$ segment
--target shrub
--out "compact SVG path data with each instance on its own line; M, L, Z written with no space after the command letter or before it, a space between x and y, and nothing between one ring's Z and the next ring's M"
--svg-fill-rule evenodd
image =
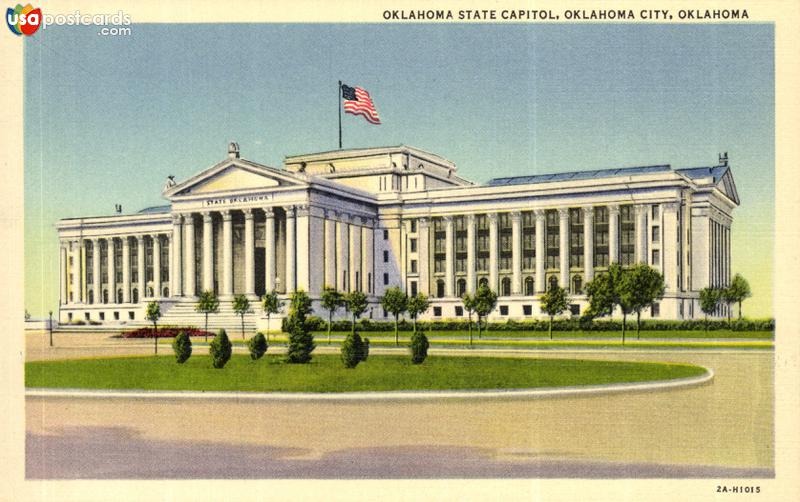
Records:
M231 357L232 349L231 343L224 329L220 329L218 333L210 344L209 351L212 361L213 366L218 369L223 368Z
M122 334L122 338L152 338L154 333L156 333L158 338L172 338L177 336L181 332L185 332L189 337L198 336L214 335L212 333L192 327L159 327L157 331L154 331L153 327L144 327L135 330L123 332Z
M290 363L307 363L311 361L312 357L311 353L315 348L314 338L306 324L307 318L312 311L311 306L311 300L306 293L301 290L297 290L292 295L289 314L286 319L286 330L289 334L286 361Z
M364 360L364 345L359 333L349 333L341 344L341 358L346 368L354 368L358 365L360 361Z
M260 359L266 352L268 348L267 340L263 334L259 332L248 341L248 348L250 352L251 359L256 360Z
M369 355L369 349L370 343L369 338L364 338L363 340L361 361L366 361Z
M410 347L411 351L411 359L413 364L421 364L426 359L429 346L429 342L427 338L421 330L418 330L412 335Z
M172 343L173 352L174 351L177 363L181 364L188 360L192 353L192 345L189 337L185 331L180 331Z

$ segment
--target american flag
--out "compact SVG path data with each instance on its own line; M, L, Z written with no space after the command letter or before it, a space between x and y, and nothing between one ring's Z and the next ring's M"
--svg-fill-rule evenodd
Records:
M381 123L377 112L368 92L360 87L352 87L342 84L341 88L344 101L344 109L346 113L363 116L370 123L378 125Z

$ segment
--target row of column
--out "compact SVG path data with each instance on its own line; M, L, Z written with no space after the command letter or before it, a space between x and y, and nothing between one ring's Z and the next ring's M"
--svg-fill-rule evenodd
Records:
M512 294L517 295L523 292L522 271L522 210L510 211L512 236ZM535 290L537 294L545 292L545 265L546 251L545 242L546 210L537 208L534 212L535 218ZM559 284L563 287L568 287L570 279L569 208L559 208ZM594 206L581 208L583 212L583 279L588 282L594 278ZM430 218L418 218L419 270L420 291L429 292L430 272L429 258L430 234ZM446 253L445 258L445 296L454 296L455 263L454 252L454 216L444 216ZM647 263L648 233L647 216L650 205L635 205L635 262ZM467 292L472 293L476 287L476 230L474 214L466 214L467 261L466 266ZM499 274L498 259L498 213L488 213L489 231L489 257L488 278L491 289L497 291ZM620 218L620 205L608 205L609 263L620 262L619 232ZM677 203L663 204L663 214L665 225L665 241L669 238L677 239ZM664 256L665 269L673 276L677 267L672 256ZM667 282L668 289L675 285L671 275Z
M100 243L105 240L107 247L107 277L106 288L109 294L109 303L117 303L116 260L116 239L120 239L122 247L122 303L131 303L131 275L130 238L137 239L137 254L136 259L138 274L136 286L141 297L146 297L145 248L145 235L123 236L101 238L77 239L63 242L60 249L61 303L75 303L98 304L103 303ZM153 244L153 298L161 298L161 234L149 234ZM83 286L90 265L92 269L92 294L91 302L88 293L88 283L85 293ZM88 239L92 244L92 264L84 263L85 243Z

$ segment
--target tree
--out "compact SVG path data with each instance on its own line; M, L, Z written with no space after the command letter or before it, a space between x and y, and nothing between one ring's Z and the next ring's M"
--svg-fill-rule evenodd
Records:
M427 296L419 292L418 294L410 297L407 303L407 311L412 320L414 334L417 330L417 325L416 323L418 316L423 314L428 310L430 303Z
M407 310L408 306L408 296L398 287L391 287L386 290L384 295L380 300L382 308L394 316L395 326L395 336L396 346L399 346L399 325L399 316Z
M462 301L464 308L468 314L468 321L469 343L471 347L473 345L472 324L472 316L476 311L477 302L475 295L471 295L466 292L462 297Z
M332 318L335 311L342 305L343 299L343 295L334 288L329 286L326 286L323 291L321 297L321 305L328 313L327 342L330 346L331 340Z
M173 341L172 347L176 358L177 363L181 364L188 360L192 353L192 346L189 335L185 331L181 330L177 335Z
M701 290L699 294L699 299L701 311L704 313L705 328L705 332L708 333L708 315L713 313L717 309L720 299L720 290L716 288L706 287Z
M154 339L154 352L157 356L158 343L157 326L157 322L161 316L160 306L158 302L149 302L146 308L145 318L153 323L154 329L153 335Z
M279 299L277 292L274 290L265 294L262 298L262 308L267 316L267 340L269 339L270 321L271 315L280 313L285 303Z
M625 272L618 263L612 263L609 267L607 272L598 275L586 284L586 293L590 303L587 313L592 318L612 315L616 306L619 306L623 315L622 330L622 343L625 344L627 316L631 311L630 303L632 299L630 294L622 295L623 289L621 285Z
M242 340L245 340L244 327L244 318L246 314L252 312L248 298L243 294L239 294L234 297L233 304L233 309L236 315L240 316L241 324L241 330Z
M663 298L665 288L663 276L655 269L644 263L639 263L624 273L620 285L621 289L621 293L624 297L631 311L636 313L637 340L640 338L641 315L641 311L646 308L650 308L654 302Z
M265 336L259 332L248 341L248 347L250 354L252 360L258 360L267 352L268 346Z
M195 307L195 311L203 313L205 317L205 342L208 342L208 315L214 313L218 313L219 309L219 300L216 294L212 290L202 291L198 298L198 301Z
M492 291L485 283L478 288L475 294L475 310L478 317L479 338L482 338L482 328L481 321L485 319L494 309L496 305L498 296L496 292Z
M412 336L410 345L412 364L421 364L426 359L429 346L429 341L422 331L417 331L416 328Z
M748 281L743 276L738 273L736 273L733 278L729 287L727 288L729 297L731 299L731 303L738 303L738 318L742 319L742 302L751 296L751 290Z
M211 357L213 367L217 369L223 368L231 357L232 353L232 345L224 329L220 329L217 335L211 342L209 346L209 353Z
M308 315L313 312L311 306L311 300L303 290L296 290L291 297L289 309L289 314L286 320L286 326L289 336L286 358L287 363L302 364L310 362L312 358L311 352L315 349L314 339L306 323Z
M344 295L344 304L346 309L352 316L351 334L355 334L356 324L357 319L367 310L368 306L366 295L362 292L356 290Z
M551 340L553 339L552 332L552 325L554 316L559 315L568 308L568 296L565 289L557 285L552 285L540 298L541 310L549 316L549 320L548 333Z
M351 331L345 338L341 345L341 358L346 368L352 369L356 367L364 358L363 354L364 350L364 343L359 334Z

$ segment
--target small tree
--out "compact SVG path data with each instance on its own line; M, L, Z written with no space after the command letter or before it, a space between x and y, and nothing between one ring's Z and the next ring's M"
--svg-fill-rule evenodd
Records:
M468 315L468 323L469 343L471 347L473 345L472 324L472 316L476 311L477 303L475 295L471 295L466 292L462 297L462 301L464 308Z
M267 340L269 339L270 321L271 315L280 313L285 303L279 299L277 292L274 290L267 293L262 297L262 308L267 317Z
M622 290L621 285L623 278L624 272L621 266L617 263L612 263L609 267L607 272L599 274L591 281L586 284L586 293L590 303L587 315L593 317L612 316L616 306L619 306L623 314L622 333L622 343L625 344L627 315L631 312L629 304L632 299L628 296L623 298L621 294Z
M549 316L548 334L550 339L553 340L552 329L553 320L554 316L559 315L568 309L568 296L565 289L557 285L552 285L540 298L541 310Z
M748 281L741 275L737 272L734 276L729 287L727 288L729 297L732 303L738 303L738 318L742 319L742 302L751 296L751 290Z
M233 309L236 315L240 316L241 324L241 330L242 340L245 340L244 327L244 318L246 314L252 312L248 298L243 293L234 297L233 305Z
M321 302L322 308L328 312L327 337L327 342L329 346L331 342L332 319L334 312L342 305L343 297L334 287L326 286L323 291L321 297Z
M346 310L352 315L352 322L351 333L355 334L357 319L367 310L368 306L366 295L360 291L352 291L344 296L344 303Z
M232 345L224 329L220 329L217 335L211 342L209 346L209 353L211 357L213 367L217 369L223 368L230 359L232 354Z
M412 335L410 346L411 354L411 359L413 364L421 364L426 359L429 346L429 341L422 331L417 331L416 328Z
M631 268L623 275L623 279L620 284L624 296L627 301L632 312L636 314L637 339L640 339L641 315L641 311L646 308L650 308L655 301L659 300L663 297L665 289L664 278L658 271L646 264L640 263Z
M291 297L289 314L286 320L286 326L289 336L286 358L287 363L302 364L310 362L312 358L311 354L315 347L314 338L306 323L308 315L313 312L311 305L311 300L305 292L301 290L296 290Z
M172 346L176 359L177 363L181 364L188 360L192 353L192 346L189 335L185 331L181 330L173 341Z
M158 342L157 323L161 316L160 306L158 302L149 302L146 308L145 319L153 323L154 329L153 335L154 339L154 352L157 356Z
M421 293L410 297L407 303L407 312L412 319L413 327L413 332L417 332L417 326L416 322L418 317L423 314L428 310L430 303L427 296Z
M268 346L265 336L259 332L248 341L248 347L250 354L252 360L257 360L261 358L267 352Z
M479 338L482 338L482 330L481 319L485 320L488 315L493 311L496 305L498 296L496 292L492 291L487 285L483 284L478 289L475 294L475 310L478 317Z
M707 287L700 290L699 296L700 308L704 315L705 332L708 333L708 315L713 313L717 309L720 299L720 290L716 288Z
M395 336L396 346L399 346L399 316L407 310L408 306L408 296L398 287L391 287L386 290L384 295L380 300L383 309L393 315L395 327Z
M364 359L364 344L359 334L351 331L345 338L341 345L341 358L346 368L355 368Z
M208 342L208 315L214 313L218 313L219 309L219 300L216 294L212 290L202 291L198 298L198 301L195 307L195 311L203 313L205 318L205 342Z

